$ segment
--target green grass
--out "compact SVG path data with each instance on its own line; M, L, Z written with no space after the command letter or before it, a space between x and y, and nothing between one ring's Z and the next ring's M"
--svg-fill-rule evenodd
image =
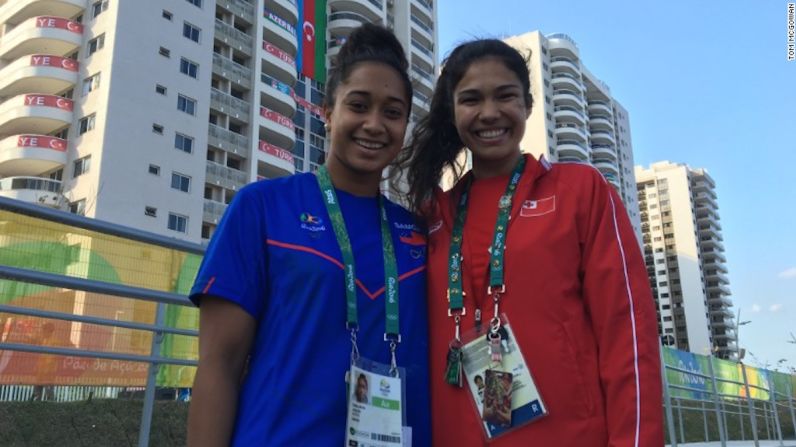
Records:
M137 446L140 421L143 404L140 400L99 399L90 401L64 403L42 402L12 402L0 403L0 446L9 447L22 447L59 446L64 447ZM184 402L166 401L156 401L153 417L149 445L153 447L160 446L169 447L184 446L188 405Z

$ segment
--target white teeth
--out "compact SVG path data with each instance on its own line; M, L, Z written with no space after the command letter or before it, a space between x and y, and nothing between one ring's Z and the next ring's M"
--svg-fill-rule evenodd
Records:
M385 144L381 143L366 141L367 140L362 140L356 139L355 142L360 145L366 148L371 149L379 149L385 146Z
M508 131L504 128L505 129L498 129L481 131L477 132L477 135L482 138L494 138L502 135Z

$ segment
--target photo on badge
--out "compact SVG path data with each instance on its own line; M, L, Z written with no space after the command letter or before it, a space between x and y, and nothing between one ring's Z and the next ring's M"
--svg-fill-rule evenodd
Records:
M511 427L512 393L512 385L513 375L508 372L503 372L489 369L485 373L485 386L483 408L483 420L499 427Z

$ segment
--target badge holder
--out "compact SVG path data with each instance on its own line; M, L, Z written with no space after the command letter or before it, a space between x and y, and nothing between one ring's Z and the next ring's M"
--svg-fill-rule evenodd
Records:
M538 420L548 414L530 371L516 341L511 327L505 314L501 314L499 327L493 331L489 324L473 328L462 335L463 370L467 387L475 408L482 421L482 427L488 440L501 436L527 424Z
M406 426L406 397L404 368L380 363L361 357L352 360L351 368L347 375L348 389L346 436L345 447L399 447L403 445L411 445L411 429Z

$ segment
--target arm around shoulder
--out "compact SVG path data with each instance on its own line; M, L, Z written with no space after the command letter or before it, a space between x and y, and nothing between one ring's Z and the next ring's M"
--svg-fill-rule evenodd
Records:
M187 445L193 447L228 446L231 441L236 413L239 389L245 366L255 332L256 322L252 315L233 302L211 296L203 296L201 300L200 315L199 350L199 364L194 383L192 398L189 411Z

